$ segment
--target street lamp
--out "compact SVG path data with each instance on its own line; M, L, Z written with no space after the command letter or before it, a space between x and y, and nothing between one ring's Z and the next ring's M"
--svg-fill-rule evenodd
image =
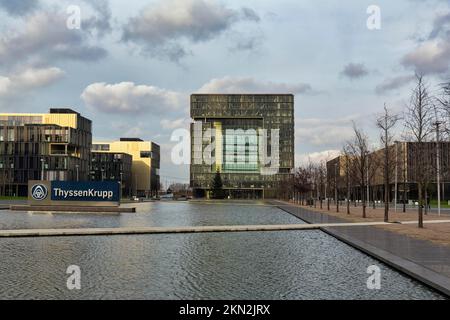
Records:
M441 202L440 191L440 149L439 151L440 147L439 141L440 143L439 130L439 126L443 123L441 122L437 121L433 124L436 126L436 163L437 183L437 187L438 207L438 214L440 217L441 209L441 205L440 200Z
M122 183L123 185L123 173L121 170L120 175L120 198L122 198L123 187Z
M76 169L76 180L78 183L79 179L79 164L77 164L75 165Z
M394 204L395 212L397 212L397 202L398 184L398 142L400 141L395 141L395 189L394 200Z
M45 159L43 158L40 159L41 163L41 180L44 180L44 173Z
M369 171L369 154L370 154L368 150L365 151L366 157L366 201L361 205L366 206L367 206L368 203L370 206L370 190ZM365 190L361 190L362 195L364 191Z
M339 207L338 194L337 177L337 167L338 163L336 163L334 164L335 168L335 196L336 208L336 212L339 212Z

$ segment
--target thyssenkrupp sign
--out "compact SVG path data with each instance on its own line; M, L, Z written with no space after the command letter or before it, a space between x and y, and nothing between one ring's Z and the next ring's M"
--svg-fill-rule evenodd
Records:
M29 203L35 205L75 205L80 206L84 205L93 206L104 206L119 205L120 199L120 183L115 181L99 181L85 182L63 181L37 181L33 180L29 182Z

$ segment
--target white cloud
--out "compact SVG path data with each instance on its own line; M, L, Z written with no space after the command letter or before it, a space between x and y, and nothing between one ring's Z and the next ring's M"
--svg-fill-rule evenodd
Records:
M109 113L138 113L147 112L162 113L176 110L182 105L182 97L180 93L159 88L154 86L142 85L137 85L132 82L122 82L114 84L109 84L102 82L100 83L93 83L86 87L81 95L82 99L87 106L98 111Z
M228 8L218 1L214 0L165 0L148 6L143 9L139 15L130 19L124 28L122 40L126 42L131 42L142 44L145 52L155 55L168 55L170 59L177 60L186 55L186 51L179 41L185 39L192 42L199 42L206 41L218 35L229 28L235 23L242 20L253 21L260 21L258 16L251 8L242 8L239 10Z
M328 150L318 152L314 152L307 154L296 154L295 159L296 166L305 165L309 163L309 162L314 163L319 163L322 161L326 162L327 161L332 159L336 157L340 154L340 150L332 149Z
M4 76L0 76L0 97L10 97L23 94L28 91L50 85L64 76L64 72L61 69L54 67L48 68L31 68Z
M0 39L0 66L9 66L13 64L18 64L27 61L44 64L60 59L65 59L89 61L98 60L106 55L106 51L102 48L95 45L90 45L88 41L88 36L80 30L71 30L66 27L66 22L67 16L62 12L58 12L51 10L45 11L38 11L27 17L23 28L19 31L2 32Z
M356 120L359 116L354 116L337 119L321 119L317 118L301 119L296 119L296 134L297 142L315 146L331 146L340 147L345 141L349 140L353 137L352 120Z
M163 119L160 121L161 127L165 129L169 129L184 128L189 129L189 127L190 119L182 118L178 118L180 119L171 120L167 119Z
M305 83L290 84L286 83L277 83L269 81L260 81L250 77L233 77L228 76L221 78L216 78L211 80L202 86L197 92L200 93L292 93L292 94L309 93L313 91L310 85Z
M401 62L404 66L413 68L417 72L421 74L439 74L447 72L450 66L450 40L436 39L429 40L422 43L414 50L404 56Z

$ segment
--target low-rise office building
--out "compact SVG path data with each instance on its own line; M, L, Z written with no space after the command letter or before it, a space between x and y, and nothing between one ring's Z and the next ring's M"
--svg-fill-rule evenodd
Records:
M94 142L92 148L92 152L111 153L121 153L128 154L132 157L131 174L131 191L130 195L142 196L149 197L153 195L157 195L159 189L160 179L159 171L160 167L160 147L156 143L149 141L144 141L138 138L120 138L120 141L104 142Z
M425 142L421 143L413 142L398 142L390 146L390 161L391 165L389 169L390 181L388 193L390 194L390 201L395 200L395 185L397 185L397 201L401 203L404 202L415 201L418 199L417 180L426 181L427 187L427 196L436 200L437 190L437 161L436 142ZM369 194L369 201L384 201L384 147L369 154L368 159L369 166L367 166L365 190L360 189L358 179L352 171L352 161L349 157L350 178L350 195L352 200L361 200L363 192L366 199ZM344 199L347 193L346 188L346 162L345 157L339 156L327 162L327 178L328 184L332 189L330 193L334 195L334 186L337 185L339 198ZM440 142L439 147L440 180L441 196L441 200L450 200L450 142Z
M90 179L93 181L120 181L122 191L121 194L124 198L132 194L132 156L126 153L116 152L101 152L93 151L91 154L91 166Z
M90 120L82 116L77 112L66 108L58 109L53 107L48 114L0 113L0 195L26 196L28 192L28 180L58 180L62 181L89 180L90 159L92 139L92 124Z

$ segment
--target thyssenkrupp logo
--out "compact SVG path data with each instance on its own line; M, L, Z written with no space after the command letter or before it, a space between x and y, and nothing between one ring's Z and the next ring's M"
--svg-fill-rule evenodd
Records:
M48 191L46 186L42 184L36 184L32 186L31 190L31 194L33 199L38 201L43 200L47 197Z

